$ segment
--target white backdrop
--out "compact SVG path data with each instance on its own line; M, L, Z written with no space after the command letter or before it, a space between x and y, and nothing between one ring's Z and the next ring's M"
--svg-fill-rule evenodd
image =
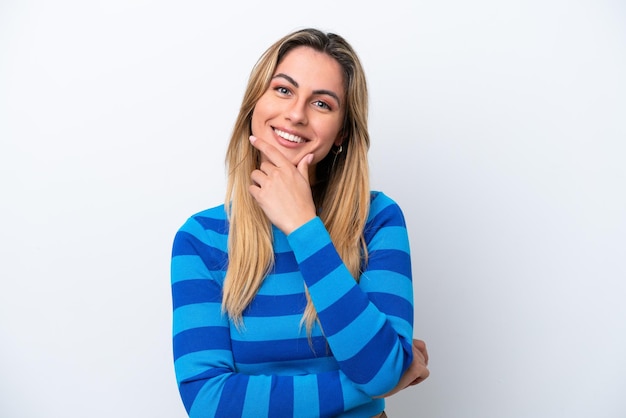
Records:
M120 0L82 1L0 0L0 417L185 417L173 376L170 336L169 256L173 234L189 214L222 202L224 191L223 154L249 72L261 51L280 36L299 27L315 26L344 35L360 53L370 81L373 185L397 200L404 209L410 230L414 267L416 336L426 340L431 354L431 376L425 383L396 395L387 403L390 417L461 418L626 417L626 309L623 305L626 289L626 5L619 0L525 1L401 1L233 2Z

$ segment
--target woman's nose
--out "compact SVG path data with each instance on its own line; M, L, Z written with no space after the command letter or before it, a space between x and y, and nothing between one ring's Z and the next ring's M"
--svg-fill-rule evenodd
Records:
M307 120L306 109L306 101L302 100L293 100L287 112L286 118L294 124L306 124Z

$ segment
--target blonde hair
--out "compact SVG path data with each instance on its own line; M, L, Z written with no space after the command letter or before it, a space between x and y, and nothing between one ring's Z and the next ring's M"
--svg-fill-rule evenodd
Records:
M248 191L251 172L259 166L259 153L249 142L252 115L257 102L267 89L277 66L288 52L299 46L306 46L328 55L336 60L342 67L346 100L345 116L342 132L344 140L341 154L330 153L316 165L316 178L318 182L312 189L316 206L320 209L319 215L329 232L332 241L344 263L357 282L367 258L367 249L363 237L363 233L369 210L370 199L368 162L369 136L367 125L368 97L365 75L358 57L350 45L338 35L313 29L302 29L283 37L266 50L252 70L226 154L226 163L228 175L226 201L225 205L230 226L228 244L229 261L224 284L222 308L236 325L241 327L243 312L255 296L265 277L272 270L274 261L272 229L269 220ZM309 335L318 315L306 290L307 302L301 324L306 324Z

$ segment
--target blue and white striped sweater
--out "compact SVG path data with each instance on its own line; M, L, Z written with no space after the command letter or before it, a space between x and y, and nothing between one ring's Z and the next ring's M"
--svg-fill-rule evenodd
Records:
M223 205L201 212L189 218L175 236L172 256L173 336L175 371L183 403L191 417L370 417L383 410L384 400L376 397L393 388L412 360L413 295L409 246L404 218L399 207L383 193L372 191L372 200L365 233L369 256L368 263L357 284L339 257L321 220L315 218L287 236L274 227L275 267L265 279L257 295L243 315L245 328L238 330L221 311L221 291L228 261L227 252L228 225ZM303 283L307 284L324 332L316 325L310 342L300 322L306 302Z

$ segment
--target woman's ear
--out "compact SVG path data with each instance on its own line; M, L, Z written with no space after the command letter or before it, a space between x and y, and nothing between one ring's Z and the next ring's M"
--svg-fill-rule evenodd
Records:
M336 140L334 141L334 145L337 147L341 146L345 140L346 140L348 135L346 131L343 128L338 134Z

